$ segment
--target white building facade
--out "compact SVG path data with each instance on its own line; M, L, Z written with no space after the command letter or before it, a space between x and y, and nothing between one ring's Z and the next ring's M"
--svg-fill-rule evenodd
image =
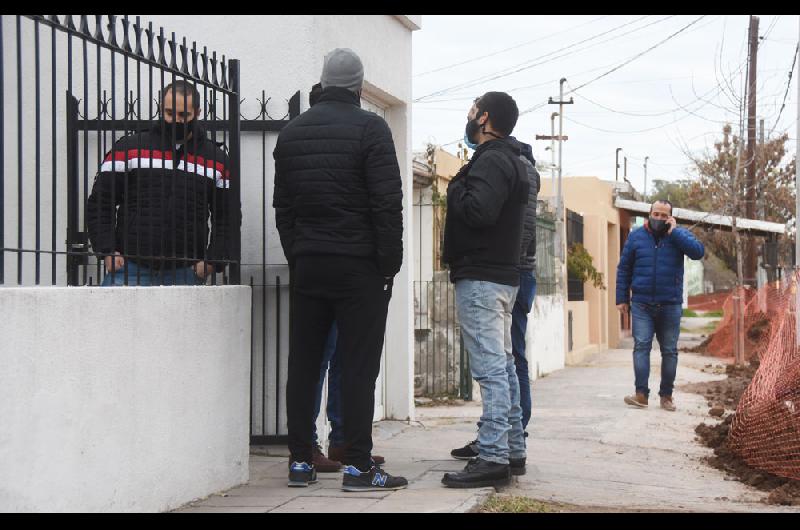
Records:
M194 288L65 288L64 256L42 258L36 281L32 254L3 251L3 281L0 285L0 313L15 312L0 328L1 395L3 418L13 418L0 427L0 511L86 510L154 511L171 509L192 500L246 481L249 444L256 433L279 443L286 435L285 396L288 350L288 269L280 244L271 207L274 171L271 154L278 134L241 133L242 256L241 285ZM362 106L384 117L392 130L402 175L404 198L403 266L396 280L387 323L383 370L376 388L376 419L413 420L413 238L411 146L411 35L421 27L421 15L140 15L142 21L183 38L240 62L241 113L245 120L260 114L262 93L269 99L264 107L274 121L289 115L288 101L299 91L301 112L308 107L308 91L320 78L324 55L336 47L352 48L364 62L365 78ZM64 169L67 163L63 106L53 112L50 95L62 105L69 70L77 87L83 74L94 80L96 63L91 46L87 66L68 68L66 38L42 21L35 26L26 16L2 15L3 100L2 221L3 248L16 248L21 226L23 247L32 249L37 229L43 248L62 250L66 223ZM177 342L164 339L195 311L203 316L179 335L185 350L202 352L196 357L176 354ZM153 491L146 479L148 473L168 461L169 486ZM87 140L89 159L81 169L90 175L83 194L94 179L99 140ZM115 421L138 395L150 396L126 423ZM102 396L108 385L95 385L99 377L115 383L117 402ZM71 440L66 444L31 444L44 435ZM108 470L119 464L120 453L131 471L110 477ZM118 64L113 85L121 102L123 74ZM72 62L78 66L82 52L79 39L73 38ZM161 324L142 329L140 315L154 315ZM177 446L169 440L187 437L208 442ZM47 461L64 461L56 476L47 473ZM93 418L107 426L105 438L89 425ZM95 94L89 94L88 117L97 113ZM41 130L39 147L32 141L35 122ZM175 387L183 391L183 400L173 400ZM75 495L57 499L62 490L74 490ZM177 376L178 381L159 376L164 370ZM63 315L72 306L90 309ZM106 58L96 75L107 75ZM107 433L118 427L131 436ZM31 74L34 68L41 69L38 83ZM16 134L22 120L26 125L22 136ZM113 355L102 356L113 342ZM155 437L164 443L142 443ZM50 50L55 38L56 61ZM53 145L48 131L57 132ZM64 357L54 365L51 356ZM96 16L89 16L92 32ZM133 368L138 377L126 377Z

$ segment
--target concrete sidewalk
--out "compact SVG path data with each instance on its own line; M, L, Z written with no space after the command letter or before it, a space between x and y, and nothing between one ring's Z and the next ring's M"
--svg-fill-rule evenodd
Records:
M570 367L536 381L533 386L533 417L528 429L528 473L502 492L606 511L777 511L796 512L800 509L769 506L759 502L766 494L731 479L701 461L712 452L694 440L694 427L702 421L712 423L705 400L699 395L681 392L680 385L723 378L699 370L708 364L718 364L714 359L681 353L675 397L678 412L672 413L659 409L657 394L660 357L654 350L650 384L655 405L645 411L624 406L622 396L633 391L633 374L630 349L606 351L580 366ZM449 451L475 438L475 420L481 415L479 403L435 408L417 407L417 423L380 422L375 425L375 453L387 457L386 470L409 479L409 489L384 493L348 493L341 491L341 473L321 474L319 483L307 489L288 489L286 448L274 448L271 456L251 456L251 483L184 507L181 512L466 512L478 507L494 489L461 490L445 488L440 482L443 472L460 470L465 463L449 458Z

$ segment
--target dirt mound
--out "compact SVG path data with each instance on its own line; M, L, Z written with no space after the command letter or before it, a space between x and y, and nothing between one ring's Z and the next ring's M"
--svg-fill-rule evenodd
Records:
M685 385L682 389L701 394L706 398L711 409L722 407L728 412L723 421L715 425L699 424L695 429L698 439L705 445L714 450L714 456L708 457L706 461L711 466L726 472L742 482L770 494L764 500L767 504L800 506L800 481L784 478L753 468L746 463L728 447L728 435L735 416L734 411L758 367L758 361L753 361L749 366L741 367L730 365L724 368L728 378L723 380L689 385Z

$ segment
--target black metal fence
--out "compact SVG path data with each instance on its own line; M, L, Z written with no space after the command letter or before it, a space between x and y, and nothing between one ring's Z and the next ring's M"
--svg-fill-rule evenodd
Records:
M288 111L277 119L268 112L270 100L263 90L258 102L259 113L254 117L243 119L241 124L243 153L248 162L243 167L243 182L258 183L258 186L248 186L248 193L243 199L243 206L247 214L243 230L249 243L243 248L241 265L243 281L252 287L251 384L250 438L253 445L283 443L287 441L285 390L288 370L290 282L288 267L282 261L282 251L275 249L280 255L270 255L269 231L275 226L269 218L271 207L268 170L273 165L272 146L278 132L300 113L300 92L295 93L288 103Z
M547 201L538 201L537 210L536 239L536 296L547 296L556 294L558 290L558 280L559 268L557 264L555 234L556 236L555 213L548 209Z
M0 236L0 285L89 285L102 283L107 274L104 261L123 275L125 284L140 281L141 267L135 275L126 273L131 261L160 275L178 277L177 269L203 262L201 276L212 283L239 283L240 122L239 63L185 41L135 21L113 15L1 15L0 20L0 53L3 59L0 77ZM191 88L171 90L167 100L164 88L178 82ZM182 123L183 118L191 119L196 107L197 129ZM166 108L177 122L172 128L164 117ZM118 252L118 259L106 258Z
M415 319L415 396L471 399L472 391L472 380L469 369L469 360L462 341L460 326L457 319L455 292L453 284L448 281L446 272L438 274L444 278L433 281L414 281Z

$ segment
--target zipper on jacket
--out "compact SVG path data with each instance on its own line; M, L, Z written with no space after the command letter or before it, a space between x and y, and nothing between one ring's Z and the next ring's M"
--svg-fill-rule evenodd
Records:
M659 245L659 241L656 240L654 235L652 233L651 236L655 242L654 249L653 269L652 290L652 303L655 304L656 302L656 291L657 279L656 275L657 267L657 260Z

